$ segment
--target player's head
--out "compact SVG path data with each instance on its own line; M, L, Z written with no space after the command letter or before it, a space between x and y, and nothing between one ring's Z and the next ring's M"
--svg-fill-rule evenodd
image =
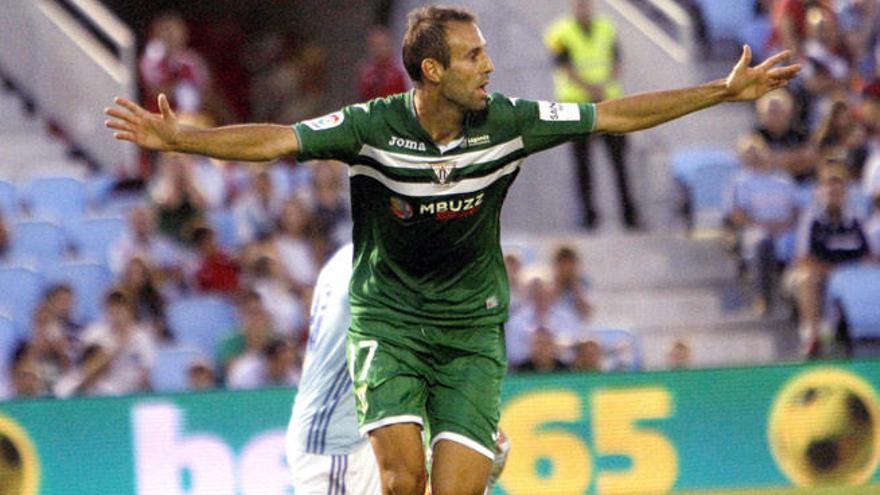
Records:
M488 96L485 88L489 81L489 74L494 71L494 65L486 50L486 41L476 23L476 16L467 10L453 7L428 6L414 10L408 15L408 25L403 44L403 59L406 70L416 86L435 86L443 98L467 111L477 111L485 108Z

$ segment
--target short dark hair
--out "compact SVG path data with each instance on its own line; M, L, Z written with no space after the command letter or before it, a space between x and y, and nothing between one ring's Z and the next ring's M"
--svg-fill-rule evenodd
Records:
M476 15L464 8L447 6L428 6L412 10L408 15L407 29L403 39L402 53L403 63L410 78L415 82L422 82L421 64L424 59L429 58L439 61L444 67L448 67L450 62L450 50L446 35L445 27L448 22L476 22Z
M555 251L554 256L554 262L568 261L579 262L579 257L577 253L573 247L565 245L560 247Z
M124 291L119 289L113 289L106 294L104 302L106 306L112 306L117 305L126 307L126 309L133 310L134 306L132 301Z

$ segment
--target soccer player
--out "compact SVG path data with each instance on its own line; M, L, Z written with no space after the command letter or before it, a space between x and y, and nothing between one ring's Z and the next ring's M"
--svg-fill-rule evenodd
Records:
M477 495L482 493L492 465L500 404L500 387L506 368L502 325L506 319L509 291L499 242L501 205L524 157L590 132L623 133L647 128L723 102L753 99L784 85L799 72L800 66L774 67L790 55L785 51L752 68L748 46L727 78L689 88L633 95L594 104L553 103L511 98L486 91L494 67L474 15L464 9L430 6L412 10L403 43L403 63L414 85L413 91L350 106L332 114L292 125L252 124L203 129L180 126L165 97L159 96L160 114L151 113L121 97L106 112L116 138L156 150L203 154L222 159L265 161L289 154L303 160L333 158L349 164L354 241L353 272L349 295L352 320L347 343L361 432L368 433L380 470L383 494L423 495L426 476L421 434L425 419L430 424L433 450L431 483L434 495Z
M351 277L353 248L351 243L340 249L327 263L319 274L310 311L311 316L308 346L304 367L287 434L287 458L293 474L294 488L297 495L323 495L329 493L359 495L377 495L381 493L378 466L369 444L358 430L353 389L345 358L345 337L351 321L349 309L348 290ZM489 495L503 468L510 444L504 439L496 444L493 474L485 493Z

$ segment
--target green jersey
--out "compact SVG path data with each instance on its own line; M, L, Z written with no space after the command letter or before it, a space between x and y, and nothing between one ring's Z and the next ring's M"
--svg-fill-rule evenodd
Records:
M350 287L351 314L355 321L362 318L414 326L467 327L500 325L507 319L509 287L500 247L500 215L502 203L524 157L594 130L596 109L594 105L521 100L497 94L490 95L486 110L468 116L462 136L447 145L436 145L417 120L412 91L347 107L340 111L294 125L301 147L300 160L335 159L349 164L354 250L354 269Z

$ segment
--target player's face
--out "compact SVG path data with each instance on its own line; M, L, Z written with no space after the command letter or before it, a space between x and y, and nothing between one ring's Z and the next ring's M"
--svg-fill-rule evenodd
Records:
M446 25L447 40L450 50L450 63L448 68L444 71L441 86L442 93L445 98L467 110L479 111L485 108L488 97L487 87L489 80L489 74L494 71L494 65L486 50L486 41L476 24L464 22L451 22Z

